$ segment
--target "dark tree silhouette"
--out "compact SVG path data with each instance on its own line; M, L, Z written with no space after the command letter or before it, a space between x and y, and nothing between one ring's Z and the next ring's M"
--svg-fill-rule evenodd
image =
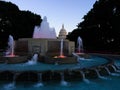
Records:
M20 11L18 7L19 6L15 6L17 5L11 3L11 2L0 1L0 49L4 49L6 47L8 39L8 37L10 34L13 35L14 39L16 40L20 38L31 38L33 33L34 27L35 25L39 25L40 24L42 20L41 21L41 16L33 13L29 11Z
M118 0L98 0L100 1L96 1L91 10L83 17L84 21L78 24L76 29L68 35L68 39L75 41L76 41L76 38L73 39L73 37L76 37L81 36L83 40L84 48L84 49L88 50L99 51L112 51L110 52L117 51L115 52L120 51L120 1Z

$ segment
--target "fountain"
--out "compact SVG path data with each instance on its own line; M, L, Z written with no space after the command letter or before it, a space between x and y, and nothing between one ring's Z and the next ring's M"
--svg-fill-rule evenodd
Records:
M78 57L79 57L80 60L85 60L88 59L86 60L90 59L90 55L89 55L85 53L83 53L83 42L80 36L79 36L77 40L77 49L75 53L72 54L74 55Z
M116 76L120 76L120 74L116 73L111 73L110 71L106 66L105 69L108 73L109 75Z
M38 83L33 86L35 87L41 87L45 85L42 83L42 73L38 73L38 79L39 77Z
M33 34L33 38L49 38L50 39L51 38L56 39L56 33L54 28L50 28L49 25L48 21L47 23L47 18L48 17L44 16L43 20L40 25L41 26L35 26Z
M120 70L117 70L115 66L113 65L111 65L115 72L116 72L120 73Z
M8 48L5 54L7 58L8 57L15 57L14 52L14 47L15 43L14 45L14 40L12 35L9 35L8 44Z
M16 55L14 54L15 44L14 40L12 35L9 35L8 41L8 45L7 49L4 53L4 54L5 55L0 58L4 61L2 62L8 64L14 63L18 63L25 62L27 61L27 57L29 56L22 56Z
M76 75L78 79L79 76L76 71L76 70L80 70L79 73L81 73L84 82L85 82L89 84L92 83L86 78L89 76L93 75L95 74L91 74L91 70L90 69L94 67L95 68L95 71L99 78L100 78L104 79L103 75L105 74L99 71L96 67L104 64L106 72L108 72L108 74L117 76L117 74L113 74L107 67L108 64L114 64L108 60L107 61L103 59L101 59L105 62L101 63L99 62L95 64L95 61L99 60L100 61L98 56L97 60L93 60L90 64L90 62L85 63L85 60L87 59L84 59L84 61L79 63L77 60L77 58L80 58L83 56L85 58L87 57L87 54L83 53L82 54L83 48L82 40L79 36L78 39L78 46L77 53L74 53L73 52L71 48L75 45L72 45L71 47L71 42L61 39L55 39L55 32L50 32L53 30L49 29L48 31L48 26L50 25L46 22L47 20L46 16L43 20L42 24L41 22L41 27L35 27L34 32L33 39L25 39L24 38L23 43L21 39L21 45L26 45L28 49L26 56L27 57L28 54L33 56L32 59L28 60L25 58L22 58L22 65L21 64L20 65L21 61L19 61L22 56L18 57L15 59L11 58L13 59L10 60L11 57L6 57L7 59L5 60L11 64L0 65L0 80L2 76L3 78L4 76L4 74L1 74L5 72L5 76L6 75L8 75L7 79L8 81L9 79L8 77L13 76L13 82L9 84L6 86L4 87L10 88L8 87L12 88L17 87L17 81L21 80L21 81L25 79L26 78L30 78L27 80L36 80L37 82L38 83L34 85L34 88L39 88L39 87L43 88L47 87L47 84L43 85L44 81L53 80L52 82L59 79L60 76L61 80L61 85L63 86L67 86L69 87L68 83L66 80L70 78L70 79L74 79ZM8 44L10 48L7 50L6 55L7 56L11 55L13 58L14 54L14 41L12 36L10 34ZM49 51L49 47L51 42L52 42L51 46L60 45L60 48L56 46L60 51L60 53L58 50L57 57L50 56L45 53L48 53ZM66 49L64 45L65 45L69 48L67 48L68 52L70 48L70 55L66 55L66 53L62 53L65 51L64 48ZM117 67L112 66L116 72L119 71L115 68ZM37 56L39 55L43 55L43 58L40 58ZM37 50L38 50L39 53L33 55ZM9 75L8 72L6 73L5 71L9 71L9 73L13 73ZM55 50L51 50L50 53L53 53L54 51ZM16 79L16 75L18 72L19 74ZM48 38L46 39L38 39L40 38ZM39 58L40 59L43 60L38 62ZM27 65L23 67L23 64L27 64ZM96 59L94 55L93 59ZM67 44L64 44L64 42L66 43L67 41ZM71 54L72 52L73 54L73 57ZM24 75L27 73L29 75ZM85 86L83 87L86 87L86 83ZM38 41L42 40L41 41L41 42ZM78 57L76 58L74 56ZM57 74L61 73L60 74L60 75ZM102 76L100 75L101 73L102 75ZM80 88L82 86L81 84ZM101 68L100 71L102 70ZM93 84L89 85L90 86ZM14 62L14 66L13 64ZM67 76L68 74L68 78Z
M96 69L94 69L97 74L98 78L108 80L108 78L100 75L99 71Z
M29 65L33 65L37 63L38 58L38 54L34 54L31 60L30 60L26 63L25 64Z
M84 82L89 83L91 82L87 79L86 80L85 73L82 71L80 71L81 74Z
M16 81L15 82L16 78L16 73L13 77L13 81L11 83L4 85L4 89L6 90L10 90L15 89Z
M59 54L58 58L65 58L67 56L64 56L63 51L63 39L61 39L60 48L60 56Z
M62 72L60 73L61 77L61 85L66 86L68 85L68 81L67 83L64 78L64 73Z
M77 40L77 44L78 48L77 46L77 52L78 54L82 53L83 49L83 43L81 37L79 36Z
M49 63L54 63L55 65L62 64L67 64L74 63L78 63L77 58L72 56L64 56L63 51L64 48L62 47L64 46L63 43L64 42L63 39L61 39L60 44L60 55L58 56L49 57L51 56L45 56L48 58L44 59L44 62Z
M13 78L14 76L13 82L5 85L5 88L15 89L17 88L17 84L16 82L20 80L18 79L22 79L24 80L25 78L29 78L29 81L32 80L30 77L36 78L37 77L36 83L32 85L32 87L37 88L43 88L47 87L47 84L44 85L44 81L53 80L52 83L55 80L59 79L59 77L61 78L61 82L60 82L59 86L67 86L66 88L73 84L69 84L71 83L67 82L68 79L69 78L73 80L77 75L78 74L74 72L77 70L81 70L78 72L81 73L82 77L82 79L85 83L90 84L93 82L86 78L90 75L89 74L91 75L89 69L86 68L92 68L98 66L98 64L92 66L91 63L87 62L87 64L83 65L83 64L81 61L78 65L77 62L76 58L67 56L64 56L64 50L63 45L64 47L64 43L63 39L59 40L58 40L60 47L60 52L57 58L49 58L45 59L48 61L44 61L39 63L36 61L40 58L38 58L38 54L35 53L31 59L26 63L29 65L24 66L16 64L12 65L7 65L7 67L5 66L1 66L0 71L2 71L4 72L3 69L14 73ZM100 74L98 69L96 68L95 70L98 77L102 79L106 79L107 82L107 78L102 75L102 77ZM42 62L51 62L52 60L52 63L57 63L57 65L51 64L45 64ZM108 74L113 75L107 67L105 67L105 68L108 73ZM28 76L24 76L25 72L27 72L28 74ZM105 64L104 65L109 63L107 62L105 62L99 65ZM16 79L16 73L20 73L19 74ZM117 71L115 67L113 66L111 67L113 67L115 71ZM102 61L98 59L99 58L96 58L100 61ZM59 65L59 64L63 64L64 65ZM60 73L60 76L57 74ZM114 76L117 76L115 73ZM84 65L88 65L88 67L86 66ZM76 56L79 58L81 57ZM84 71L87 70L88 72ZM18 60L20 58L19 56ZM89 65L90 63L91 67ZM30 71L32 73L29 73ZM70 65L67 64L69 63ZM82 69L85 68L84 70ZM94 60L91 62L93 62ZM36 64L37 63L39 64ZM3 72L0 72L1 73ZM2 78L2 75L1 76ZM68 77L67 76L68 74Z

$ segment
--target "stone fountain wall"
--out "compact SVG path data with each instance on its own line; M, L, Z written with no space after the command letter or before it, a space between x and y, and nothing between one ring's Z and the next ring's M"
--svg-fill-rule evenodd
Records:
M60 45L61 41L48 41L48 49L46 54L52 56L56 56L60 55ZM69 53L69 49L68 51L69 47L68 48L69 44L68 46L69 42L68 41L64 41L63 44L63 53L64 55L68 55Z
M28 53L28 41L17 41L15 44L15 54L18 55L27 55Z
M40 55L44 55L42 56L46 55L51 56L60 55L60 44L61 40L59 39L38 39L28 38L24 38L22 39L21 39L17 41L16 42L15 52L18 54L22 55L23 54L29 54L33 55L34 53L38 53ZM71 41L65 40L64 39L63 48L63 54L68 55L66 56L71 55L72 55L72 54L75 50L75 43Z

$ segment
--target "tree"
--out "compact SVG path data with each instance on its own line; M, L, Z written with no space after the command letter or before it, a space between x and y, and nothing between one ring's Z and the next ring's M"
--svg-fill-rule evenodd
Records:
M33 13L30 11L20 11L18 7L19 6L15 6L17 5L11 3L11 2L0 1L0 47L1 45L0 49L4 49L7 46L8 36L11 34L14 38L16 40L20 38L31 38L33 33L33 31L35 26L40 24L42 20L41 21L41 16Z
M87 50L91 50L96 51L96 50L103 51L105 50L110 51L119 51L120 49L120 18L120 1L116 0L98 0L100 1L96 1L91 10L83 17L84 21L79 23L77 28L71 32L72 33L68 35L69 40L70 39L74 37L72 36L81 36L83 40L85 49ZM74 33L79 33L79 35L78 34L74 35L76 34ZM75 41L76 37L74 40L72 39L74 41Z

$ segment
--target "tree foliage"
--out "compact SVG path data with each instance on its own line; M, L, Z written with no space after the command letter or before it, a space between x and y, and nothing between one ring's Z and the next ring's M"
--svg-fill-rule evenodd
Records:
M0 46L1 46L0 48L5 48L7 44L8 37L10 34L13 35L14 39L16 40L20 38L31 38L33 33L34 27L35 25L39 25L40 24L42 20L41 21L41 16L33 13L30 11L23 11L19 10L18 6L15 6L17 5L11 3L11 2L0 1Z
M84 14L83 20L84 18L83 22L80 22L77 26L79 27L72 31L71 34L68 35L68 38L71 40L76 41L76 38L73 39L73 37L76 37L81 36L83 40L84 48L87 50L92 50L94 51L99 50L105 51L103 50L110 51L119 51L120 49L120 1L118 0L100 0L95 2L92 9L85 15Z

